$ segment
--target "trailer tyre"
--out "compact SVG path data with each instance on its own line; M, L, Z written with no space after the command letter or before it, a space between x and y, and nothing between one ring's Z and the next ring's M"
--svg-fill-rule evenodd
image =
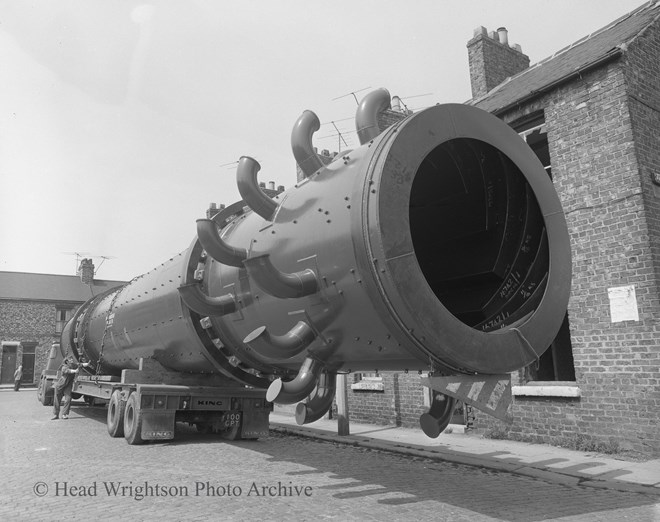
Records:
M111 437L120 437L124 435L124 421L126 402L121 399L121 395L119 390L115 390L112 394L108 407L107 416L107 429Z
M124 414L124 436L127 442L131 445L136 445L141 444L144 442L141 436L142 421L138 393L132 393L126 402L126 406Z
M48 395L49 387L48 381L42 378L39 383L37 393L38 400L42 403L43 406L49 406L53 405L54 399L54 391L51 385L50 389L51 393Z

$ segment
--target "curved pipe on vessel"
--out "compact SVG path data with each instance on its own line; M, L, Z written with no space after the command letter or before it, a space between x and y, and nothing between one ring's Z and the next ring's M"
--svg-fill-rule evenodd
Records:
M320 289L316 275L312 269L306 269L298 272L290 273L286 273L282 272L275 267L270 260L270 254L266 254L245 259L243 264L250 276L261 289L270 295L281 298L298 298L315 293Z
M383 111L390 108L390 92L383 88L380 88L368 94L363 98L358 107L355 118L356 124L356 128L359 140L362 145L377 137L380 133L380 129L378 123L378 115Z
M307 403L299 403L296 408L295 415L296 421L298 425L302 425L314 422L322 417L329 410L332 405L336 390L336 372L322 372L319 378L317 386L313 396L310 397Z
M217 297L212 297L203 293L198 283L185 284L178 288L179 293L184 303L192 310L202 315L209 316L220 316L235 312L237 308L235 297L231 294L227 294Z
M259 186L257 179L257 174L261 168L258 162L252 158L247 156L240 157L237 169L237 182L239 193L248 206L257 214L266 220L271 221L274 213L277 207L277 203L264 193Z
M440 393L436 393L430 407L429 412L425 413L420 416L420 426L423 432L430 438L437 438L446 428L449 424L454 410L456 399Z
M313 111L305 110L294 125L291 136L291 144L294 157L303 174L308 177L324 166L314 149L312 141L312 134L320 129L320 122L317 116Z
M323 368L323 364L319 361L308 357L304 360L296 377L291 381L284 382L279 378L272 382L267 391L266 397L269 402L276 402L279 404L293 404L302 400L310 394L318 384L318 377Z
M197 233L199 241L206 252L215 260L226 265L242 268L242 261L247 258L247 249L233 247L227 244L219 235L216 223L210 219L197 219Z
M287 359L295 356L304 350L315 340L317 336L313 329L304 321L299 321L293 328L283 335L272 335L268 330L266 326L261 326L250 333L243 341L246 344L259 355L271 359Z

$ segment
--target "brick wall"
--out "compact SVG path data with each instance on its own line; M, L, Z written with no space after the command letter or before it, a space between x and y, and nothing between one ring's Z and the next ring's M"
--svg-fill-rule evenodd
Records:
M660 313L657 279L659 234L658 194L645 171L659 166L657 139L660 122L657 111L637 101L635 78L653 90L654 82L643 82L646 72L637 71L653 59L645 53L658 53L656 28L647 37L655 42L651 47L629 52L627 60L615 62L561 87L530 106L505 115L504 119L510 122L533 110L544 107L554 182L566 214L573 256L573 286L568 308L577 384L582 392L579 399L545 398L516 398L512 410L515 422L509 427L478 413L476 427L506 429L511 436L551 443L580 434L607 443L653 455L660 455L660 378L658 348L660 333L656 318ZM634 284L638 301L639 321L611 322L608 288Z
M38 381L41 372L46 366L52 343L60 338L55 335L56 313L56 308L53 303L12 300L1 300L0 305L0 341L19 342L36 342L35 355L35 380ZM0 366L2 361L0 356Z
M660 54L660 30L656 27L651 27L638 37L629 47L624 57L625 66L624 71L628 94L628 100L637 160L639 168L646 211L646 215L656 275L660 268L660 148L658 140L660 125L660 90L657 85L660 80L660 64L657 59Z
M383 384L383 391L361 390L352 390L350 386L356 377L355 373L349 377L347 393L350 419L356 422L360 422L409 427L419 427L419 416L428 410L428 402L425 406L424 390L419 383L419 376L416 371L412 373L394 372L384 372L380 374Z

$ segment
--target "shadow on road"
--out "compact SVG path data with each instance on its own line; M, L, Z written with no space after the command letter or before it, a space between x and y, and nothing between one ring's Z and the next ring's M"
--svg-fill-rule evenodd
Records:
M560 485L524 476L417 457L412 457L347 445L272 432L269 437L255 441L224 441L218 435L198 433L194 427L178 422L175 440L148 443L152 451L161 445L164 455L180 446L203 445L209 455L216 451L220 459L226 446L260 453L272 464L288 463L297 465L298 470L286 473L281 479L282 483L296 482L303 483L311 477L322 484L316 489L328 491L336 500L375 497L369 501L383 505L400 506L430 501L443 503L459 510L466 510L508 521L538 521L561 517L576 517L600 520L602 515L613 521L612 510L624 510L639 515L640 519L652 519L655 505L660 499L656 496L639 493L602 490L592 487ZM75 413L105 425L106 406L89 406L77 401L71 409Z

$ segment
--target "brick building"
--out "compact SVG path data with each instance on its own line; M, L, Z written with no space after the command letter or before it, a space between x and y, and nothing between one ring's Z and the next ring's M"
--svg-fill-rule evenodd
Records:
M474 427L483 432L511 438L559 444L578 439L594 441L594 446L634 450L655 456L660 453L660 258L660 6L653 1L530 67L519 45L509 45L506 29L490 32L480 26L467 44L473 97L468 103L493 113L513 127L535 151L552 178L566 214L573 257L573 282L567 317L554 343L537 363L513 375L513 424L508 425L475 411ZM428 390L419 387L417 374L355 375L348 391L351 420L415 426L428 403Z
M124 283L122 281L94 280L94 266L91 260L83 259L77 276L55 275L0 271L0 384L13 383L13 374L19 364L23 365L23 384L29 384L37 382L46 364L52 343L57 341L64 325L79 306L92 297Z

